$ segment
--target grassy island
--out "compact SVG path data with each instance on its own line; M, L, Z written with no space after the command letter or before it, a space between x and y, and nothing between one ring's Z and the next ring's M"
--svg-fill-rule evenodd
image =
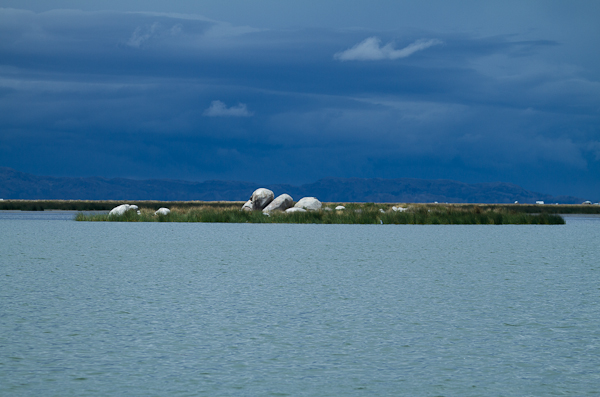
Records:
M341 212L333 209L337 204L326 204L321 211L297 212L293 213L271 212L268 216L260 211L240 211L240 205L229 205L171 207L171 212L167 215L154 215L155 208L140 207L140 215L131 210L120 216L104 214L88 214L80 213L75 217L77 221L153 222L202 222L225 223L295 223L318 224L489 224L493 225L510 224L565 224L564 220L561 216L544 212L536 214L514 211L501 207L485 207L474 205L445 205L409 204L404 212L394 211L391 204L358 203L344 204L347 208Z
M123 203L135 204L141 209L141 216L131 212L121 217L110 217L106 214L91 215L82 213L77 215L78 221L193 222L281 223L303 223L378 224L382 223L387 224L564 224L561 214L600 214L600 205L510 204L431 204L351 203L324 203L324 209L317 212L286 214L276 213L266 216L260 212L244 212L238 211L245 202L228 201L205 202L201 201L103 200L1 200L0 210L42 211L53 210L88 211L99 211L106 212ZM172 212L166 216L155 216L153 212L162 207L170 208ZM407 212L393 212L392 205L407 208ZM338 205L345 205L346 211L331 210Z

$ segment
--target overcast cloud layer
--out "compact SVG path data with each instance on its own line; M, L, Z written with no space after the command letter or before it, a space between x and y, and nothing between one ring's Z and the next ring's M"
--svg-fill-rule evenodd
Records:
M451 179L467 182L510 182L545 193L576 195L598 201L600 196L600 32L590 15L600 15L599 2L577 2L577 7L551 2L488 3L485 7L459 1L443 9L453 25L432 13L430 24L420 16L433 2L382 2L378 8L360 0L354 3L356 16L345 9L338 22L330 25L319 16L298 20L304 9L289 13L283 6L269 8L272 19L256 14L231 11L208 1L205 15L199 8L166 10L148 1L143 9L126 9L108 2L114 11L95 9L73 10L70 2L21 2L26 9L19 9L14 2L0 1L0 14L0 165L42 175L193 179L229 179L262 182L305 183L325 176ZM308 2L308 7L325 12L331 8ZM387 16L390 12L401 16L397 25ZM381 27L375 22L377 13L381 14Z

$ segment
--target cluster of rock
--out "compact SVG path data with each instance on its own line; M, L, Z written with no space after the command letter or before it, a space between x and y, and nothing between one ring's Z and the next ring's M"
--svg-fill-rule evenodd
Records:
M120 216L131 210L136 211L139 216L141 213L136 205L123 204L114 208L109 212L109 216ZM170 213L170 209L162 207L158 209L155 213L155 215L167 215Z
M331 211L331 208L323 208L321 202L314 197L304 197L294 204L293 198L287 194L282 194L276 198L271 190L264 188L259 188L253 192L252 196L241 208L242 211L261 211L267 215L271 212L275 211L279 211L288 213L297 212L318 211L322 209L326 211ZM140 212L137 205L122 204L114 208L109 212L109 216L120 216L131 210L135 210L139 216ZM155 211L154 215L160 215L165 216L172 212L167 208L162 207ZM407 208L397 207L393 206L392 210L396 212L402 212L407 210ZM341 205L335 207L335 211L343 211L347 208ZM362 212L359 208L354 212ZM385 212L382 208L379 212Z
M322 203L317 199L313 197L305 197L301 199L294 205L294 202L291 196L287 194L283 194L275 198L274 194L271 190L264 188L259 188L253 192L251 197L241 208L242 211L261 211L266 214L267 214L273 211L283 211L287 213L296 212L316 211L321 209Z
M138 206L135 205L123 204L114 208L109 212L109 216L120 216L131 210L137 211L138 216L140 213Z

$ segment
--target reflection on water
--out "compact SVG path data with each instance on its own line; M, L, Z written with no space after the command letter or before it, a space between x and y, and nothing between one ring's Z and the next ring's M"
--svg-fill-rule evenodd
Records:
M564 215L561 215L565 220L567 223L572 222L595 222L600 221L600 214L568 214Z
M67 211L58 210L36 211L12 211L0 210L0 220L52 220L69 221L74 220L75 216L81 211ZM591 221L600 221L600 214L561 214L566 222ZM108 211L82 211L85 214L97 214L108 213Z
M18 220L29 221L34 220L38 221L42 220L51 221L72 221L80 211L47 210L45 211L12 211L0 210L0 221L5 220ZM108 213L108 211L81 211L85 214L95 214Z

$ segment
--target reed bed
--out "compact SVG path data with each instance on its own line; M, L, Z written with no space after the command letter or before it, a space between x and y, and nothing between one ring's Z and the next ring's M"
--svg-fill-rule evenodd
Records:
M161 207L189 209L195 209L207 207L218 209L239 209L244 202L230 201L216 201L212 202L200 201L189 201L123 200L119 201L113 200L0 200L0 210L13 210L34 211L57 210L92 211L108 211L122 203L134 204L141 208L156 209ZM410 204L414 207L423 207L435 211L450 207L459 210L476 211L476 208L483 211L503 211L510 213L538 214L542 213L553 214L600 214L600 205L563 205L547 204L543 205L527 204ZM368 203L340 203L349 208L356 209L371 205L378 206L387 210L398 204ZM333 208L338 204L328 203L329 207Z
M406 212L396 212L391 209L391 205L370 203L360 204L346 204L346 210L342 211L332 210L333 204L319 211L287 213L281 212L271 212L268 216L260 211L240 211L239 206L226 206L172 207L169 215L154 215L154 208L141 208L139 216L136 211L129 211L123 215L119 216L105 214L89 214L79 213L76 217L77 221L153 222L199 222L222 223L286 223L309 224L463 224L483 224L490 225L513 224L565 224L564 219L558 215L545 213L531 214L510 211L500 208L482 208L478 206L467 207L453 206L449 205L445 206L411 205Z

